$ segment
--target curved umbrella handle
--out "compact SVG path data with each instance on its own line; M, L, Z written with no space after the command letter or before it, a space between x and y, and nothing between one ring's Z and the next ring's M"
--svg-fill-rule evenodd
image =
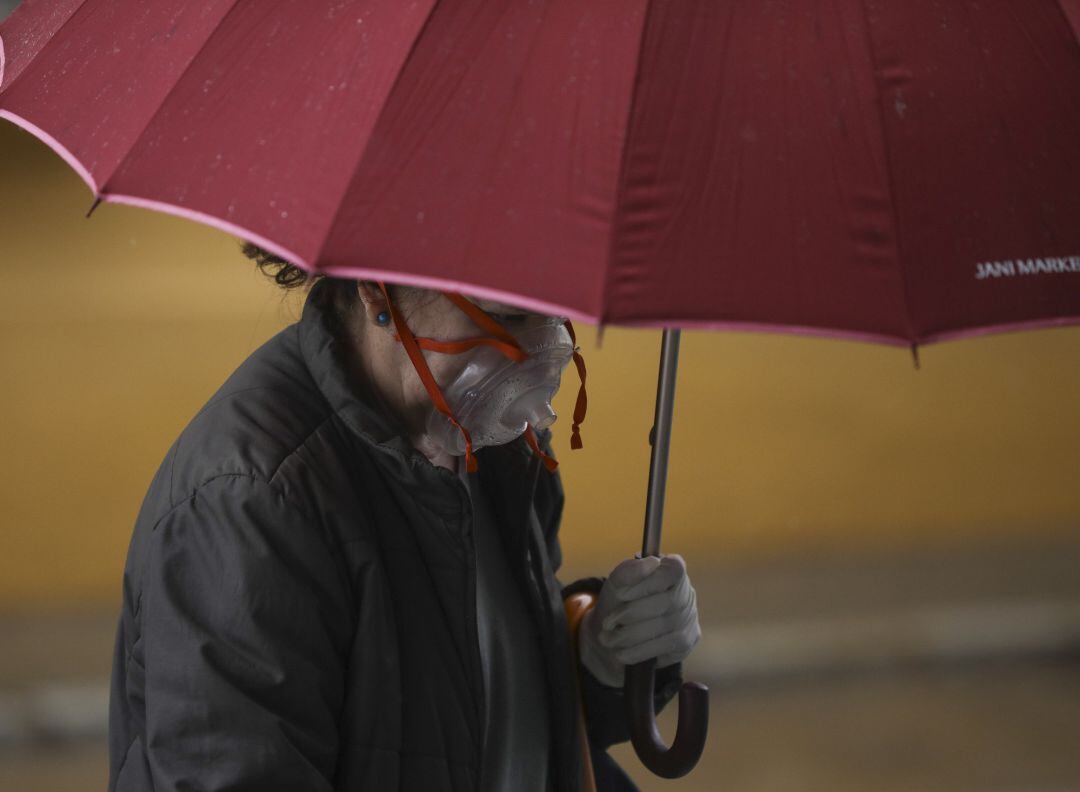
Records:
M701 757L705 744L708 726L708 688L698 682L685 682L680 689L678 703L679 709L676 735L671 747L666 746L656 726L654 707L655 658L626 668L624 692L632 744L642 763L654 774L669 779L682 777L694 768Z
M690 772L700 759L706 741L708 722L708 690L706 686L692 682L684 683L679 692L679 711L676 735L671 747L666 746L656 726L654 704L655 672L656 659L626 667L624 694L632 743L638 756L646 767L655 774L665 778L678 778ZM680 337L680 330L669 328L663 331L653 431L650 436L651 454L644 537L641 557L652 556L660 557L660 542Z

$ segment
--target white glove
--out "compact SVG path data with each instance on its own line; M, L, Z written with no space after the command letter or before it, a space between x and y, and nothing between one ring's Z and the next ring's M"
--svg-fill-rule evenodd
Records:
M580 626L579 641L581 662L604 685L622 687L626 666L656 657L658 669L679 662L687 657L701 636L694 589L690 583L683 558L678 555L666 555L661 559L653 557L628 559L619 564L605 581L595 605L585 616Z

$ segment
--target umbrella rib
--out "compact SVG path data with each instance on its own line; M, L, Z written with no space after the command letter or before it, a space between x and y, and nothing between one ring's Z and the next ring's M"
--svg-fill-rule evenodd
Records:
M1065 0L1057 0L1057 5L1059 9L1063 14L1067 23L1072 29L1080 44L1080 7L1073 2L1067 4Z
M916 336L911 308L910 292L901 239L901 224L896 202L895 185L895 177L891 157L884 105L884 95L880 81L875 73L874 83L883 149L885 170L890 210L892 215L897 267L901 285L901 298L903 303L904 319L908 329L908 339L916 355L919 340ZM866 39L873 70L877 70L878 61L877 52L871 30L870 15L866 0L860 0L866 33Z
M108 183L123 166L129 155L138 145L177 87L220 29L226 19L234 13L243 0L233 0L227 10L181 72L165 94L156 108L115 168L106 178L102 180L99 192L95 198L105 195Z
M425 32L429 26L435 11L439 4L439 0L432 0L428 13L403 59L387 92L379 116L372 125L371 133L366 144L362 147L355 163L351 170L349 178L345 180L343 190L337 202L337 207L316 252L315 258L305 267L311 272L316 272L327 244L341 214L344 204L344 200L366 157L368 145L381 119L382 111L402 78L409 63L412 59ZM299 264L304 262L295 262Z
M85 7L89 0L83 0L56 29L49 39L24 66L7 87L3 86L6 64L6 55L2 32L0 32L0 96L17 81L38 58L44 50L54 43L61 32L76 15ZM18 14L21 9L17 7L11 15ZM5 27L0 23L0 28Z
M602 328L607 322L609 311L609 290L612 277L614 252L618 230L620 211L626 178L626 163L633 126L634 113L638 98L644 43L653 5L652 0L645 0L645 9L643 13L633 80L631 86L631 94L625 126L625 135L619 157L613 211L601 291L598 327Z
M492 176L498 169L499 156L505 147L507 137L512 117L519 106L520 88L523 79L520 72L515 76L514 91L514 98L502 120L498 138L494 148L495 155L488 166L485 182L490 185L492 181ZM474 214L469 230L466 244L464 248L463 261L468 263L476 242L477 235L485 207L490 204L490 199L482 198L479 211ZM528 61L536 47L538 35L534 35L527 45L524 61ZM541 11L541 18L546 17L546 11Z

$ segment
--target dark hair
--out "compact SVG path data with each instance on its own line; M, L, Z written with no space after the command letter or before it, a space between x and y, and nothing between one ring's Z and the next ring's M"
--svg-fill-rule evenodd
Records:
M290 290L314 283L318 279L326 276L318 275L313 275L284 259L250 242L244 241L242 245L242 252L245 256L254 261L258 269L265 275L273 279L276 284L286 290Z
M338 278L322 274L309 272L283 258L247 241L243 241L241 250L244 256L254 261L257 268L279 286L288 291L304 287L309 290L320 280L326 280L330 299L341 327L359 300L356 280Z

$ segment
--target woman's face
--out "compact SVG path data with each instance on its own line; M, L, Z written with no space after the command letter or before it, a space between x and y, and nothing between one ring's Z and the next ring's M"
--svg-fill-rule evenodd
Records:
M438 291L411 288L400 290L400 296L395 296L395 307L414 335L444 341L458 341L488 334L478 326L466 314ZM428 413L434 408L430 397L399 342L392 341L392 347L385 347L381 357L392 358L384 362L396 369L400 396L395 408L414 432L418 432L426 423ZM474 303L512 333L550 321L551 317L491 300L471 299ZM444 353L424 351L425 360L440 388L445 389L455 380L468 361L469 353ZM395 330L392 324L385 329L392 340Z
M399 311L415 335L449 341L454 341L477 336L484 333L464 312L439 292L425 289L411 289L398 300ZM469 299L509 330L526 327L531 323L546 321L550 317L494 301L475 298Z

